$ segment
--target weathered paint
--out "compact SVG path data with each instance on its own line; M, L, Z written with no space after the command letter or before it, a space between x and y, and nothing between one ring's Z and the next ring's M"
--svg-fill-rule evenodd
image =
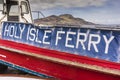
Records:
M120 42L119 44L120 37L120 33L119 31L103 30L94 29L78 28L60 27L52 27L40 28L31 24L18 23L8 22L4 22L3 24L2 35L2 39L9 40L21 43L32 45L38 47L43 48L60 51L65 52L72 54L83 56L87 56L93 58L97 58L103 60L111 61L114 62L119 63L120 59L119 60L120 54L119 55L120 49Z
M23 68L28 69L34 72L41 73L59 78L62 80L81 80L79 79L86 80L119 80L120 78L119 49L119 31L101 30L92 29L88 29L82 28L83 29L75 28L66 28L58 27L56 28L52 27L40 28L33 26L35 25L30 24L18 23L6 22L3 24L2 33L2 39L0 39L0 50L1 54L0 55L0 59L4 62L10 63L15 65L20 66ZM85 76L90 76L88 77Z
M53 57L57 57L57 58L71 61L75 61L79 63L81 63L80 62L85 64L86 63L91 65L95 65L102 66L104 68L108 68L112 70L112 69L114 70L115 69L120 70L120 64L96 59L94 59L86 57L79 56L79 57L75 55L71 54L64 53L62 52L58 52L53 50L49 50L35 47L24 44L13 42L12 41L0 40L0 45L3 46L7 48L11 48L16 49L16 51L11 51L1 48L0 49L1 54L6 56L6 58L4 57L0 57L1 60L6 62L9 63L23 67L36 72L41 73L52 76L56 77L62 80L81 80L79 79L86 80L118 80L120 79L120 77L119 75L115 75L98 71L92 70L93 69L88 69L81 67L80 67L69 65L64 64L56 62L49 61L41 58L38 58L30 56L25 55L18 52L17 54L17 50L20 50L23 52L27 51L29 53L35 53L40 55L44 55Z

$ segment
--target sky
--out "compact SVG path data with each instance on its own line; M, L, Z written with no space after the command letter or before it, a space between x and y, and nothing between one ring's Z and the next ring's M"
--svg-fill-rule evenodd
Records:
M74 17L78 17L83 19L87 21L99 24L120 24L120 0L30 0L31 6L32 11L41 11L46 17L52 15L53 15L70 14L74 16ZM36 18L37 14L33 14L33 17ZM42 19L42 16L41 17Z

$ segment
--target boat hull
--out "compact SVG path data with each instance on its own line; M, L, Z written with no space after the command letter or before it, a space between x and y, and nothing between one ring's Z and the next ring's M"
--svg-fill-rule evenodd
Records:
M58 78L62 80L114 80L119 80L120 78L120 63L119 65L120 59L120 54L119 56L120 50L120 45L119 40L120 32L117 30L111 30L101 29L78 27L59 27L61 26L53 27L39 27L32 24L21 23L13 22L3 22L2 27L2 29L0 41L0 57L1 63L30 73L36 75L45 77L49 77L50 76Z
M86 57L83 57L85 58L79 56L79 58L77 58L78 56L70 54L68 55L67 53L59 52L53 50L49 50L35 47L24 44L14 42L5 40L0 40L0 59L3 63L8 63L10 65L11 63L13 68L14 66L16 69L16 66L21 67L18 69L23 68L24 71L29 70L34 72L31 74L39 75L41 73L46 75L53 76L62 80L95 80L119 80L120 78L119 73L118 75L104 72L95 70L94 69L90 69L80 66L82 67L77 66L56 61L56 62L51 60L51 62L49 59L41 58L38 57L25 54L21 54L20 50L21 51L24 53L25 52L27 52L33 55L34 54L43 55L47 57L51 57L55 58L55 57L61 60L70 61L72 61L74 64L74 59L76 56L76 61L80 61L77 63L84 63L89 64L94 66L95 64L99 66L102 65L104 67L105 67L104 65L111 67L110 69L113 70L111 69L115 68L113 69L118 68L119 64L114 63L110 62L104 61L99 60ZM92 64L93 62L94 64L94 65Z

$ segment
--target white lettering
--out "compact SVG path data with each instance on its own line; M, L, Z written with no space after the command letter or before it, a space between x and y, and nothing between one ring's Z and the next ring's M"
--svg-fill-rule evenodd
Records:
M7 37L11 39L12 37L14 41L15 37L17 39L21 39L22 42L22 38L24 40L23 38L25 38L29 41L33 41L33 45L35 41L35 43L40 43L47 44L49 45L51 41L51 38L54 37L56 38L55 44L56 46L62 43L62 47L63 46L70 48L76 48L75 50L81 49L83 50L87 50L89 51L94 50L96 52L101 52L105 54L108 54L109 49L110 45L115 37L116 36L112 36L108 37L107 35L100 35L96 33L97 34L89 34L91 33L87 31L86 33L82 32L84 33L78 31L78 33L77 33L73 31L73 32L69 30L70 31L57 31L57 33L53 35L51 30L47 30L47 29L43 32L39 32L43 30L41 30L37 28L30 25L27 26L29 28L26 28L26 23L25 25L23 25L19 24L19 26L14 24L13 26L13 24L9 24L8 26L8 24L4 26L3 37L4 39L4 35L7 39ZM100 44L103 42L105 44ZM103 47L103 49L99 48L102 47ZM29 29L26 31L24 30ZM102 41L101 43L99 42ZM79 48L80 47L82 48Z
M9 31L9 36L12 37L14 36L14 32L15 28L14 26L10 26L9 30L10 32Z
M79 46L79 43L81 43L83 49L86 50L84 43L85 43L87 39L87 35L84 33L78 33L77 37L76 48L80 47ZM82 39L79 38L82 36L84 36L84 38Z
M50 36L47 36L47 33L51 33L51 31L47 30L46 30L43 37L43 43L46 44L50 44L50 42L47 42L44 40Z
M109 54L108 53L109 46L112 41L114 38L114 36L111 36L110 39L107 39L107 38L104 34L103 37L105 41L106 44L105 49L105 54Z
M39 29L37 29L36 40L35 41L39 43L41 43L41 41L39 39Z
M30 31L29 40L34 41L36 36L35 37L36 29L35 28L31 28Z
M19 39L19 36L17 36L17 27L15 27L15 32L14 37L18 39Z
M89 38L88 47L89 52L91 48L91 46L92 44L96 52L99 52L97 48L97 43L98 45L101 39L102 38L98 35L94 34L90 34ZM97 38L97 41L92 41L93 38Z
M65 31L57 31L57 33L55 45L58 45L58 40L59 40L63 39L58 35L63 34L65 34Z
M9 32L9 26L7 25L6 24L4 32L4 36L8 36Z
M67 32L67 35L65 45L67 47L74 48L74 45L71 45L67 43L70 41L72 41L72 38L69 37L69 35L76 35L76 33L74 32Z
M22 35L25 28L25 25L22 27L19 26L20 30L20 39L22 39Z
M29 39L30 27L29 25L27 35L27 41Z

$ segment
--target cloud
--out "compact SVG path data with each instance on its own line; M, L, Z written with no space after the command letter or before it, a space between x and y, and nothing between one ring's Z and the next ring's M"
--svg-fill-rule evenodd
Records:
M30 0L31 5L32 9L37 10L43 9L47 9L59 7L67 8L78 7L84 7L97 6L101 6L105 4L107 0Z

